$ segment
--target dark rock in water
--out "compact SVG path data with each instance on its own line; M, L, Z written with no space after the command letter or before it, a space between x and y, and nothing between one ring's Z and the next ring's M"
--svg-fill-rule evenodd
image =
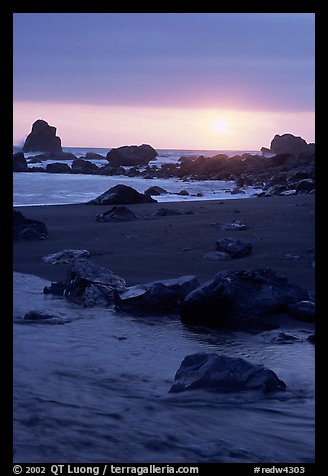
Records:
M103 213L96 216L96 221L103 222L116 222L114 223L121 222L132 221L138 219L137 215L127 208L128 207L122 206L115 206L108 211Z
M121 184L119 184L111 188L96 198L88 202L89 204L102 205L122 205L138 203L157 203L157 201L150 196L138 192L131 187Z
M28 171L28 167L27 162L25 158L24 153L20 152L13 154L13 172L24 172Z
M160 208L152 215L157 216L167 216L176 215L180 215L183 213L179 211L174 209Z
M216 242L216 250L227 253L233 258L241 258L251 254L252 248L252 244L243 240L231 238L224 238Z
M263 340L268 343L285 344L291 344L295 342L300 342L301 340L300 338L292 334L280 331L271 331L269 332L261 333L260 335L261 339L265 339Z
M50 294L54 295L63 296L65 291L66 287L65 283L61 282L53 282L48 286L44 287L43 292L45 294Z
M94 174L96 174L97 173L99 169L96 164L92 163L87 160L79 159L75 159L72 164L72 173Z
M77 160L77 158L74 154L69 152L60 151L58 152L47 152L40 154L37 155L30 158L30 162L33 163L51 160Z
M114 167L110 165L105 165L105 166L98 168L98 175L114 176L117 175L126 175L126 172L124 168L122 167Z
M230 192L230 194L245 194L245 191L243 190L239 187L237 187L233 188Z
M296 192L297 194L304 193L308 193L315 189L315 181L311 179L304 179L300 181L299 181L297 185L296 186Z
M286 134L280 135L278 134L274 136L271 142L270 149L276 154L283 154L288 153L297 156L303 153L308 153L309 151L308 145L304 139L300 137L290 134Z
M231 260L231 256L227 253L218 251L209 251L211 252L207 252L203 257L205 259L213 261L224 261Z
M48 239L48 233L46 225L43 222L26 218L22 213L14 210L13 213L13 240L25 240Z
M308 336L307 340L312 343L314 344L315 342L315 334L310 334L312 335Z
M35 310L34 310L25 314L23 318L25 320L36 321L54 319L58 319L58 316L41 311Z
M62 152L61 139L56 136L56 127L50 126L46 121L38 119L33 124L31 133L26 138L23 148L23 152L31 152L35 151L46 152Z
M265 197L275 196L280 195L285 192L288 191L288 186L284 185L275 185L271 187L266 189L265 191L260 193L258 196Z
M286 177L281 175L276 175L278 176L273 177L264 184L263 190L266 190L277 185L282 185L286 186L287 185L287 181Z
M228 223L222 224L218 227L222 230L229 231L239 231L247 229L247 227L245 224L238 220L233 220L232 223Z
M45 263L52 264L64 264L73 262L76 259L81 258L85 258L90 256L90 252L88 250L82 249L65 249L65 250L52 254L42 257L42 259Z
M190 195L188 191L186 190L181 190L181 191L177 193L177 195L184 196L188 196Z
M45 171L45 172L50 173L71 173L71 169L68 164L55 162L56 163L47 164Z
M133 145L131 146L123 146L118 148L114 148L109 151L106 157L110 164L115 167L120 166L127 166L148 165L149 161L155 160L157 156L157 151L147 144L143 144L140 146Z
M284 391L287 385L271 370L261 365L255 365L241 358L237 358L211 353L195 353L185 357L175 375L175 382L169 391L171 393L176 393L196 389L204 389L219 392L230 392L250 390L258 390L264 393L279 391Z
M103 156L100 154L92 152L87 152L85 156L85 159L88 160L105 160L106 158L107 157Z
M44 294L59 294L59 290L63 288L63 295L71 302L82 305L85 307L102 306L109 306L114 304L117 292L126 289L126 284L123 278L116 275L107 269L96 265L86 259L82 258L74 261L71 268L64 283L52 283L50 287L44 287Z
M289 306L289 309L291 316L295 318L296 320L308 322L314 322L315 318L315 303L311 301L301 301L296 303Z
M168 192L164 189L158 186L153 186L149 188L143 192L147 195L157 195L168 194Z
M125 312L152 313L160 314L178 311L185 296L199 285L199 283L195 276L183 276L178 278L159 281L155 281L140 285L130 287L120 293L117 302L117 307Z
M271 269L259 269L228 271L219 272L212 280L197 288L186 296L182 305L181 318L186 323L204 325L216 328L268 328L264 317L278 312L290 312L290 305L309 299L309 293L297 285L288 283L287 279L271 270Z

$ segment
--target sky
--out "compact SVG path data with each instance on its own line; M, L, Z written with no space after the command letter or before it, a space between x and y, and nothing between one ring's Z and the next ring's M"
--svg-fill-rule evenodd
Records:
M13 61L13 145L21 145L30 131L34 120L43 119L56 128L64 147L109 147L147 143L156 148L173 149L209 149L258 150L263 146L268 147L275 134L291 133L302 137L308 142L314 142L315 125L314 114L314 49L315 17L312 13L14 13Z

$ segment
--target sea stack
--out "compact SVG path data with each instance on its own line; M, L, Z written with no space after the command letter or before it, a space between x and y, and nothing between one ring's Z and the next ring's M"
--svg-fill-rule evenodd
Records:
M50 126L46 121L39 119L33 123L31 133L27 137L24 144L23 148L23 152L62 152L61 140L60 137L56 136L56 129L54 126Z

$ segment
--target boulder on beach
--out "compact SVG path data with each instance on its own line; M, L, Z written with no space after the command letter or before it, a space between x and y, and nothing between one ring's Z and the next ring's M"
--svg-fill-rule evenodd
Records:
M229 254L231 258L241 258L251 254L252 248L251 243L240 239L228 238L217 240L216 245L216 251L223 252Z
M248 270L226 271L219 272L214 278L191 292L185 298L181 310L181 318L186 323L203 325L215 328L268 328L274 324L266 322L265 317L275 313L284 312L291 314L291 305L304 301L310 300L309 293L296 284L289 283L287 279L271 269L262 268Z
M180 211L175 209L164 208L160 208L152 215L157 216L161 216L159 217L168 216L180 215L184 214Z
M71 173L71 169L68 164L64 163L57 162L48 164L47 165L45 169L45 172L50 173Z
M109 164L115 167L122 166L128 166L147 165L151 160L155 160L157 156L157 151L147 144L143 144L139 146L134 145L130 146L123 146L118 148L114 148L109 151L106 157L109 162Z
M261 365L256 365L251 363L244 359L227 356L222 354L208 353L194 353L185 357L175 375L175 382L169 390L170 393L175 393L197 389L203 389L218 392L229 392L253 390L260 391L264 393L279 391L285 391L286 385L283 381L279 379L275 372Z
M150 196L138 192L131 187L121 184L119 184L111 188L96 198L88 202L89 204L100 205L123 205L139 203L157 203L157 201Z
M124 167L114 167L110 165L106 165L99 168L98 169L98 175L105 175L109 176L120 175L126 175L126 171L125 171Z
M127 208L128 207L122 206L114 206L114 207L107 211L102 214L98 214L96 217L96 221L103 222L111 222L115 223L122 222L137 220L138 219L137 215Z
M46 225L40 221L26 218L20 211L13 210L13 240L25 240L48 239L48 233Z
M43 292L47 294L64 295L70 302L88 307L98 306L103 307L111 306L115 303L117 291L122 291L126 289L126 284L124 279L116 275L110 270L96 265L84 258L79 258L74 261L65 281L52 283L44 288Z
M46 152L62 152L61 138L56 136L56 129L54 126L50 126L46 121L40 119L35 121L32 127L31 133L27 137L24 144L23 148L23 152L31 152L35 151Z
M147 195L159 195L168 194L168 192L164 189L158 186L151 186L153 187L149 187L144 193Z
M162 314L177 312L180 308L184 297L199 285L197 278L193 275L189 276L183 276L173 279L155 281L144 284L132 286L118 293L117 305L118 309L128 312L145 314L149 313Z
M95 174L97 173L99 169L97 165L92 162L88 160L80 159L74 159L72 165L72 170L71 168L72 173L91 174Z

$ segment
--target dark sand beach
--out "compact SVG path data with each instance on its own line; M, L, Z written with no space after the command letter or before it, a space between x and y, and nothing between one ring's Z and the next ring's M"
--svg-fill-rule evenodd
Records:
M63 280L70 265L53 265L44 263L41 257L69 248L87 249L91 254L90 259L93 263L108 268L125 279L129 286L157 279L164 279L193 274L202 282L212 278L216 273L223 270L261 268L272 268L309 291L314 291L314 251L315 241L314 224L315 220L314 195L298 195L295 196L240 199L231 200L143 204L127 206L140 218L136 221L119 223L104 223L96 221L96 215L109 210L112 206L97 206L88 204L47 206L17 207L26 217L43 221L47 226L49 236L47 240L14 242L13 259L14 271L35 275L50 281ZM226 261L211 261L203 258L204 254L215 249L216 240L227 237L238 238L252 242L252 255L243 258ZM247 229L242 231L226 231L219 229L219 224L229 223L236 219L246 224ZM159 208L168 208L182 211L182 215L158 217L153 215Z

